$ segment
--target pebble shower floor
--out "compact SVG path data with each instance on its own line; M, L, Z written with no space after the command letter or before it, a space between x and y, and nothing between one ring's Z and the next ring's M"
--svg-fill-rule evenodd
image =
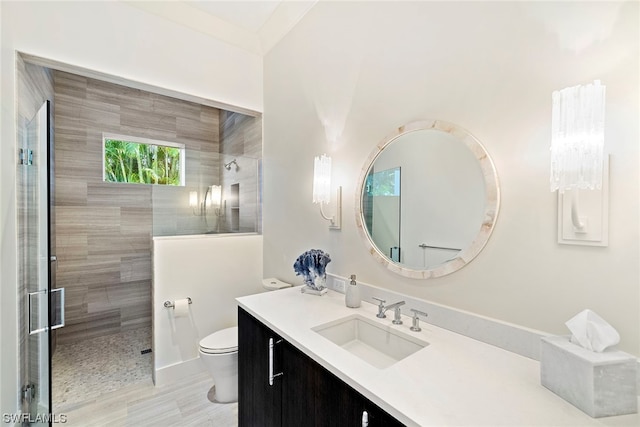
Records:
M53 407L55 412L62 412L83 402L94 399L105 393L111 392L130 385L150 380L152 373L152 353L141 354L141 351L151 348L151 327L146 327L123 332L116 334L88 339L78 342L66 344L58 344L52 360L52 377Z

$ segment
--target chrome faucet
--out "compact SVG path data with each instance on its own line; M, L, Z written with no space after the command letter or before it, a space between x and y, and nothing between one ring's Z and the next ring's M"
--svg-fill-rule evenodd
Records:
M420 332L422 329L420 328L418 315L423 315L421 316L427 317L428 315L427 313L411 308L413 309L409 309L414 313L412 321L412 325L409 330L416 332Z
M390 309L394 309L394 319L391 323L399 325L403 323L401 319L401 313L400 306L404 305L406 301L400 301L386 306L383 304L387 301L377 297L371 297L375 300L379 301L378 308L378 312L376 317L381 318L386 318L386 312Z
M385 311L393 308L394 310L394 320L391 322L394 324L399 325L403 323L401 319L401 311L400 306L404 305L406 301L400 301L386 307Z

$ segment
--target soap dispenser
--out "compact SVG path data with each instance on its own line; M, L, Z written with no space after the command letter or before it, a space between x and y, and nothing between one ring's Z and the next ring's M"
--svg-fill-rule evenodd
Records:
M361 304L361 300L359 288L356 283L356 275L350 275L350 282L346 289L345 302L347 307L352 308L358 308Z

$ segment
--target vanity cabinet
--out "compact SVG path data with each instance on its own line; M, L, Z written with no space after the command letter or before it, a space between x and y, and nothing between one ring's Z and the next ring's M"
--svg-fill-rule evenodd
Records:
M345 427L362 426L363 412L368 413L368 426L373 427L382 426L386 427L403 426L401 423L281 337L240 307L238 313L239 334L238 339L239 415L239 427L271 426L286 427L310 426Z

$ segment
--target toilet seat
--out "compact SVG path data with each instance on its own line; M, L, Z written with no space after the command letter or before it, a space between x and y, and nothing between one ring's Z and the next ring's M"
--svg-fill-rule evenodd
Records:
M209 335L201 340L199 344L200 351L207 354L223 354L237 352L238 350L238 326L220 330Z

